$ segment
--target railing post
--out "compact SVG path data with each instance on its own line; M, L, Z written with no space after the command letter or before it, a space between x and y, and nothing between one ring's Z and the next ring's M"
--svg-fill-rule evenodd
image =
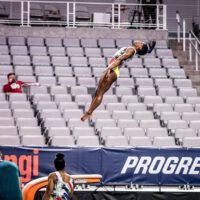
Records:
M21 26L24 26L24 3L25 2L21 1Z
M75 26L76 22L76 4L77 3L73 2L73 28Z
M156 4L156 28L159 29L159 6L160 5Z
M118 28L120 28L120 22L121 14L120 16L121 12L120 14L121 4L118 4Z
M195 44L195 50L196 48L195 57L195 70L198 71L198 43L196 39Z
M176 11L176 19L178 24L177 29L177 38L179 44L180 42L180 15L178 11Z
M185 53L186 49L186 23L184 18L183 20L183 50Z
M191 45L192 40L191 33L189 33L189 61L192 62L192 43Z
M167 30L167 6L166 5L162 5L163 7L163 29L166 30Z
M114 4L112 4L112 28L114 28L114 16L115 18L114 11Z
M27 4L27 26L30 26L30 1L28 1Z
M67 27L69 27L69 2L67 2L66 7L66 17Z

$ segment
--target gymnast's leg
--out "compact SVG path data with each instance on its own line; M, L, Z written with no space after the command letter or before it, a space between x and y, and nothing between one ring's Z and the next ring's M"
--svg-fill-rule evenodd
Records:
M105 72L100 79L99 84L92 101L88 110L81 118L82 121L84 121L89 118L90 118L94 110L101 104L103 97L104 93L109 90L109 89L113 83L114 82L117 80L117 76L115 72L113 71L112 70L107 78Z

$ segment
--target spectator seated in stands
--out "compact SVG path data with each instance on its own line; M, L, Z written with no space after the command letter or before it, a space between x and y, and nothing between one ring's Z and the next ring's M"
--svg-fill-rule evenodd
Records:
M23 92L22 88L24 87L22 86L29 85L40 85L37 83L30 83L17 80L16 81L15 73L10 73L7 75L8 81L8 83L3 86L3 91L6 93L21 93Z

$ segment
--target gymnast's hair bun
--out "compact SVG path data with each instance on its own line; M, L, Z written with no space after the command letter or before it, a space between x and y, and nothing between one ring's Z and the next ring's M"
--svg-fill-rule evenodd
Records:
M156 45L156 41L154 40L152 40L147 43L148 49L148 53L151 53L153 49L154 49Z
M64 158L64 154L60 153L57 153L56 155L56 159L61 160Z

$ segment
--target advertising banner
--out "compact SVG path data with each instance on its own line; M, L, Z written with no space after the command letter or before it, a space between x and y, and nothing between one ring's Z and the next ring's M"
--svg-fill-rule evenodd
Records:
M47 176L50 172L55 171L53 163L56 153L60 152L65 154L66 165L66 169L69 174L100 174L103 176L102 181L102 185L116 185L131 184L154 185L180 185L185 184L200 185L200 149L167 149L123 148L68 148L64 149L56 148L35 148L13 147L0 147L0 151L2 151L4 160L12 161L18 165L22 178L22 182L26 183L32 180L40 177Z

